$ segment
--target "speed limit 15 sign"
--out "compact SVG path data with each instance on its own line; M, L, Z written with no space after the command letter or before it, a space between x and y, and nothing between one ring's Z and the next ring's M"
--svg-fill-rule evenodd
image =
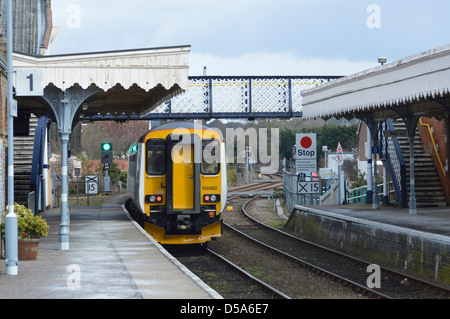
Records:
M320 182L318 181L310 181L306 182L298 181L297 186L297 194L319 194L321 191Z
M98 175L85 175L85 191L86 195L97 195L99 187L98 186Z

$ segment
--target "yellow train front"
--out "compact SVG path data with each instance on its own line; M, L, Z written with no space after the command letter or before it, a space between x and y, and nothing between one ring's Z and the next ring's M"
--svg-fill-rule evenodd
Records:
M227 189L225 153L225 145L222 135L218 132L205 126L188 122L173 122L152 129L139 138L130 148L128 155L128 171L127 186L131 204L134 208L134 217L145 229L152 236L161 244L202 244L221 236L221 221L220 216L225 206L227 197Z

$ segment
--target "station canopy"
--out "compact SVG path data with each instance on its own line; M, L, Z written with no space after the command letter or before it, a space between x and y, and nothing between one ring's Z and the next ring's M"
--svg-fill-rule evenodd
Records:
M113 114L117 116L123 113L127 115L134 113L141 116L148 113L161 103L186 90L188 83L188 55L191 46L176 46L144 49L72 54L41 56L28 55L19 53L13 53L13 66L15 71L22 69L33 69L42 70L44 87L47 91L46 95L50 94L48 88L56 87L63 91L71 87L79 86L83 89L95 87L99 89L97 93L89 96L78 110L78 115L82 117L91 116ZM38 115L48 115L52 117L53 111L44 98L39 96L16 96L19 107L19 112L32 113Z
M409 112L417 116L434 117L440 119L447 117L450 110L450 45L446 45L387 64L370 69L329 82L312 89L302 91L303 118L329 118L333 117L350 119L362 113L370 113L374 120L383 120L387 118L399 118L398 107L407 107Z

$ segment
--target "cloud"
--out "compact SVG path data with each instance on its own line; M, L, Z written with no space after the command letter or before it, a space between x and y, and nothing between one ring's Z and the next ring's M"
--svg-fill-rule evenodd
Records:
M434 6L424 5L421 0L375 1L381 7L381 28L369 29L366 24L368 16L367 7L372 1L350 0L341 1L329 0L227 0L194 0L190 1L178 0L157 1L128 0L125 6L121 0L60 0L52 2L54 17L54 25L62 27L52 46L52 54L101 51L191 44L190 65L190 74L201 75L205 64L208 68L208 74L264 74L268 75L331 74L351 74L377 65L377 55L385 55L392 61L449 43L445 32L449 29L450 21L445 15L450 7L447 0L437 0ZM73 12L69 10L74 4L79 7L80 28L69 27Z
M189 55L189 75L193 76L198 75L203 75L203 67L207 66L207 75L265 75L269 76L284 75L346 75L353 74L372 67L377 66L377 61L361 61L357 62L340 59L306 58L299 57L290 52L256 52L248 53L238 56L229 56L225 57L216 55L209 53L201 53L191 52Z

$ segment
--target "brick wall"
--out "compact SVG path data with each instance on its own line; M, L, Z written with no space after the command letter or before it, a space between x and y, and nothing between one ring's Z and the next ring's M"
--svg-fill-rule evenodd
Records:
M366 155L365 144L367 141L367 126L365 122L363 121L361 121L361 122L358 134L359 138L358 147L358 152L359 160L362 161L367 161Z
M447 171L445 171L448 166L449 152L448 139L450 134L448 124L446 120L438 120L434 118L430 118L422 117L418 124L418 128L421 135L423 145L425 152L432 155L442 184L448 201L450 202L450 179ZM436 152L434 145L436 145L437 153ZM430 131L432 132L430 136Z
M128 160L126 159L116 160L116 159L112 162L118 164L118 168L123 171L127 171L128 169ZM89 160L89 163L94 164L91 166L96 167L103 167L103 165L100 160Z

